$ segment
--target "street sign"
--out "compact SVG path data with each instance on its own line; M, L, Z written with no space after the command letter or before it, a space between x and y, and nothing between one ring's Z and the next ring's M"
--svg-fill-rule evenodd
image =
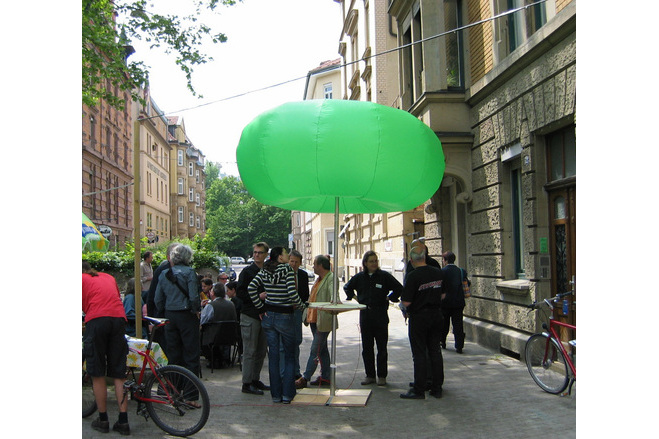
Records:
M107 239L112 235L112 230L109 226L105 225L101 225L97 226L98 231Z

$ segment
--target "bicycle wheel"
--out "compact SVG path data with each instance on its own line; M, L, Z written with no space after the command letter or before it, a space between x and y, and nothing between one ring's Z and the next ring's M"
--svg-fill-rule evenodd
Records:
M167 365L156 370L155 374L151 375L145 383L144 398L155 400L145 402L149 414L160 428L170 434L177 436L188 436L196 433L202 429L208 420L210 407L208 394L202 382L189 370L180 366L172 365Z
M528 339L525 348L525 357L528 370L535 382L545 391L549 393L558 394L565 390L569 382L568 369L568 365L562 351L558 346L557 341L543 334L535 334Z
M82 417L85 418L91 416L95 412L97 408L93 392L92 383L92 379L90 375L83 369L82 374Z

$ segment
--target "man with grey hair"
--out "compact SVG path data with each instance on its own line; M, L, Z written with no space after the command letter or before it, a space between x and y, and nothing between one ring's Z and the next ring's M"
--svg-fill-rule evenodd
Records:
M411 249L410 258L414 270L408 274L401 299L407 310L409 318L409 337L414 366L414 386L406 394L399 394L402 399L425 399L425 392L428 374L432 376L430 395L441 399L444 378L443 365L440 343L443 317L440 308L442 290L441 289L443 274L441 270L427 265L425 260L426 253L424 248L418 246ZM428 371L428 357L430 361L430 371Z
M193 253L189 246L180 244L171 251L170 260L172 267L163 271L159 277L154 299L158 310L164 310L165 317L171 321L165 327L165 332L168 349L167 355L170 364L183 366L198 376L200 375L200 349L199 314L201 303L196 272L190 266Z
M146 307L144 314L153 317L164 317L164 310L157 311L155 303L155 293L159 280L160 274L166 269L171 268L170 257L172 250L180 244L177 242L171 242L166 249L166 259L157 267L153 273L153 277L147 292L142 291L142 302ZM155 333L153 340L159 344L166 356L167 354L167 345L164 330L161 329Z

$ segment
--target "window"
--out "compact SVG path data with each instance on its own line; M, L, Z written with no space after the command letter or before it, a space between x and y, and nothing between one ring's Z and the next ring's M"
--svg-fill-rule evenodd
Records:
M547 141L549 152L549 181L554 181L576 176L576 145L575 128L573 125L551 134L547 137Z
M524 252L524 220L523 209L524 205L523 188L522 162L521 158L523 149L520 143L515 144L505 147L501 150L501 160L504 164L507 178L504 182L503 191L506 195L503 201L509 208L505 209L503 219L504 229L509 233L511 238L505 245L504 251L513 257L505 257L506 264L504 268L506 277L513 277L517 279L525 279Z
M451 32L444 37L444 41L446 46L446 60L447 88L464 88L464 82L463 50L464 40L463 31L458 32ZM462 2L458 0L444 0L444 19L446 31L462 27Z
M329 256L332 257L334 256L334 230L327 230L326 233L326 237L327 251Z
M547 9L546 2L542 2L501 18L495 21L495 51L500 61L524 43L541 27L547 22ZM495 0L495 14L497 15L510 10L533 4L537 0Z
M147 231L152 229L153 228L153 224L152 221L153 221L152 217L152 213L147 213L147 222L146 227L147 225Z
M156 178L156 189L157 193L156 198L159 202L160 199L160 185L159 178Z
M178 221L179 223L183 223L184 219L184 207L178 207Z
M182 149L179 149L177 152L178 162L178 166L184 166L184 162L183 155L184 153Z
M324 98L327 99L332 99L333 97L333 88L332 83L327 83L329 84L324 84L323 89L324 87Z
M200 195L201 194L197 193L195 195L195 201L197 206L200 206Z
M200 217L198 216L196 216L196 228L198 228L199 229L201 224L200 223Z
M188 175L191 177L194 176L194 163L191 161L188 166L189 166L189 171Z
M513 253L516 273L518 278L524 278L524 257L523 220L522 178L520 166L511 170L511 193L512 223Z
M147 189L146 191L148 196L152 195L152 180L151 173L149 172L147 172L147 179L146 183Z
M194 227L194 213L190 212L189 215L189 225L190 227Z
M184 193L184 178L178 178L178 193L179 195L183 195Z
M195 171L196 183L198 184L200 181L200 174L199 170L197 170Z
M189 191L189 201L192 202L194 201L194 188L190 188Z

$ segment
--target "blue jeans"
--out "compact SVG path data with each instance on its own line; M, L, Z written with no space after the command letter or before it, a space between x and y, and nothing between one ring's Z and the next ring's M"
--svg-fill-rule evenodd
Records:
M303 340L302 325L302 321L303 309L295 309L294 314L294 325L296 342L295 347L295 359L294 376L297 377L301 376L300 369L300 363L299 359L300 355L300 346ZM280 347L280 372L283 376L284 370L284 354L283 343Z
M310 355L303 375L306 380L309 381L316 370L317 366L317 359L319 359L321 367L321 378L328 380L331 378L330 369L330 356L327 343L329 332L322 332L317 330L317 323L311 323L310 326L312 332L313 338L310 351Z
M280 402L282 399L290 401L295 397L294 360L295 344L294 317L294 313L282 313L267 311L261 323L266 336L268 349L270 388L273 401ZM282 376L279 369L280 361L280 346L283 345L284 351L284 371Z

